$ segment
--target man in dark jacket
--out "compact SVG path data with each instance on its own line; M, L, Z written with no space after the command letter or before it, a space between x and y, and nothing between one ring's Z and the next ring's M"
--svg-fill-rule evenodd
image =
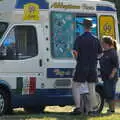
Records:
M75 73L73 79L73 85L72 89L73 93L73 97L75 102L76 107L73 112L73 114L80 114L81 112L80 107L81 109L80 102L80 94L79 90L81 85L81 83L88 82L89 93L90 105L90 111L93 112L94 112L94 108L96 107L97 103L95 91L95 84L97 80L97 71L96 73L97 65L97 59L98 55L102 53L102 49L100 43L100 42L90 31L91 27L92 29L93 23L92 25L92 20L88 19L84 19L82 24L84 28L85 32L80 36L77 37L74 44L73 53L76 59L77 63Z

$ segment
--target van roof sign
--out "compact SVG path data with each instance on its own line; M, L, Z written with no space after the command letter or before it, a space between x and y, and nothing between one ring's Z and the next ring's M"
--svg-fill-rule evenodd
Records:
M116 10L112 4L109 6L107 6L108 2L103 1L101 2L97 2L99 3L94 2L93 5L86 4L85 6L85 4L81 5L77 4L79 3L79 1L82 3L84 1L80 0L76 0L75 0L76 4L72 4L75 2L72 0L71 1L70 3L70 0L0 0L0 11L5 11L9 12L13 10L14 8L19 9L24 9L24 5L30 3L37 4L39 7L39 9L49 9L49 7L53 9L74 9L78 10L76 9L80 10L78 9L83 10L90 10L94 11L92 10L101 11L111 11L115 12ZM7 4L10 3L12 4Z
M32 2L30 3L34 3L38 4L40 9L48 9L49 8L49 4L47 0L16 0L16 4L15 8L19 9L23 9L25 4L29 3Z

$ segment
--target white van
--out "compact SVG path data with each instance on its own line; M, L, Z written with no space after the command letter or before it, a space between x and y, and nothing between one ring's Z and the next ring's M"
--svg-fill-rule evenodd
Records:
M48 0L28 0L14 0L14 2L9 0L1 0L0 3L0 113L6 113L10 112L14 108L22 107L28 112L39 112L44 110L45 106L50 105L50 106L57 105L62 106L69 105L73 105L74 103L72 96L71 88L72 84L72 77L73 71L75 67L75 61L72 57L72 49L74 41L78 35L80 35L83 33L83 29L79 22L82 22L84 18L91 18L96 27L92 28L92 33L99 38L104 35L110 35L117 40L119 40L118 27L117 22L116 9L113 3L103 1L79 0ZM103 107L104 103L102 88L101 84L97 84L96 88L98 99L98 107L97 111L101 111ZM116 98L120 99L120 85L117 85L117 96Z

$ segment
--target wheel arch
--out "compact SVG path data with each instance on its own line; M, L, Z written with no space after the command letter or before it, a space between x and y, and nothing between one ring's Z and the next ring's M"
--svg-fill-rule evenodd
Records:
M11 102L11 91L10 86L6 81L2 80L0 80L0 89L5 90L5 91L9 96Z
M104 93L103 90L103 84L101 83L97 83L96 86L96 90L98 90Z
M11 100L11 89L9 88L11 88L9 84L6 82L8 81L0 80L0 91L3 91L4 95L5 94L4 98L6 95L5 101L5 105L4 109L0 114L8 114L12 113Z
M99 109L96 111L99 113L103 110L104 104L104 99L105 95L104 97L103 84L101 83L97 83L96 86L96 92L99 93L100 97L100 101L98 102L99 104L98 103Z

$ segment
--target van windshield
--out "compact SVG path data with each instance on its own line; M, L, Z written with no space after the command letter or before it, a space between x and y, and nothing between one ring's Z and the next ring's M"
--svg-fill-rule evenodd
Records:
M6 22L0 22L0 39L1 39L8 26L8 23Z

